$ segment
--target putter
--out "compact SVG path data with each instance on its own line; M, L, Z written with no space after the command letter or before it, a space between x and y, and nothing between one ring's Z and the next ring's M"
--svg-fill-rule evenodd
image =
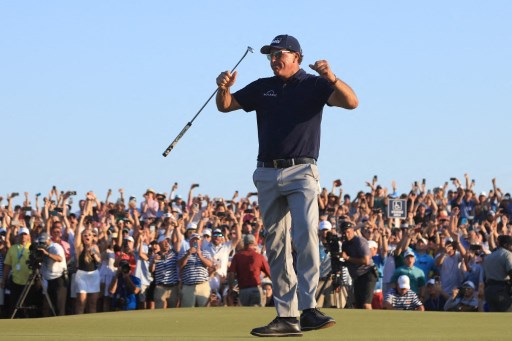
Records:
M165 158L168 155L179 141L191 126L193 122L213 97L218 91L218 87L203 105L192 119L192 120L185 125L185 126L170 145L167 148L162 154ZM249 52L253 53L254 49L248 46L247 49L240 60L238 62L233 68L231 72L232 74L237 67L239 65Z

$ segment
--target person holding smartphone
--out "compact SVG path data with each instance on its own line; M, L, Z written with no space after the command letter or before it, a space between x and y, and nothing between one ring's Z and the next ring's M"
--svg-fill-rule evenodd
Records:
M213 266L212 257L208 250L201 250L201 236L195 233L190 236L189 243L190 247L187 251L181 252L178 262L182 281L181 302L181 307L204 307L207 305L211 289L210 289L208 268Z

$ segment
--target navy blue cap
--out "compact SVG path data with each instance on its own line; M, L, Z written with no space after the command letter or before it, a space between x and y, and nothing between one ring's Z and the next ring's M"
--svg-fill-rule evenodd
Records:
M261 48L260 51L263 54L269 54L272 48L281 49L285 49L301 53L302 55L302 51L299 43L297 39L290 35L278 35L271 41L270 45L266 45Z

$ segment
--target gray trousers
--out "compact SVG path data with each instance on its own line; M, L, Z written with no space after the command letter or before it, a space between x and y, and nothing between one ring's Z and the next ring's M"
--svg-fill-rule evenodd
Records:
M264 307L266 299L261 286L245 288L240 288L239 295L240 306L255 306Z
M319 173L316 165L304 164L283 169L265 168L257 168L253 175L253 181L258 190L258 198L264 226L266 230L266 252L271 272L274 300L278 316L285 317L298 317L301 309L316 308L315 294L318 286L320 261L318 243L318 235L319 213L317 197L319 193ZM293 267L292 250L292 241L296 256L296 274Z

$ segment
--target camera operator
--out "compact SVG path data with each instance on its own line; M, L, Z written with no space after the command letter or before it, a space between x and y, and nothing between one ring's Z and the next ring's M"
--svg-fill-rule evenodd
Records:
M485 287L485 298L489 306L489 310L492 312L508 312L512 311L511 285L512 275L512 236L506 235L500 235L497 240L498 244L498 248L485 257L483 267L484 267Z
M110 292L112 295L112 306L113 310L133 310L137 309L137 296L141 290L141 280L135 276L131 275L130 276L131 268L129 261L124 259L119 262L117 273L113 279L110 286Z
M341 245L339 241L339 237L333 229L331 222L324 220L319 223L320 278L316 296L317 303L317 307L332 308L330 307L344 308L347 302L348 296L347 284L349 276L346 267L342 263L339 257L340 253Z
M41 270L42 278L47 281L47 292L57 315L58 316L64 316L66 312L66 306L67 292L68 278L66 261L64 248L60 244L53 242L47 233L42 233L39 237L37 243L37 252L44 254Z
M353 223L344 220L340 222L340 229L343 235L342 251L341 258L344 259L350 275L353 281L355 308L360 309L373 309L371 304L375 287L378 277L377 269L374 266L367 240L361 237L356 236Z

